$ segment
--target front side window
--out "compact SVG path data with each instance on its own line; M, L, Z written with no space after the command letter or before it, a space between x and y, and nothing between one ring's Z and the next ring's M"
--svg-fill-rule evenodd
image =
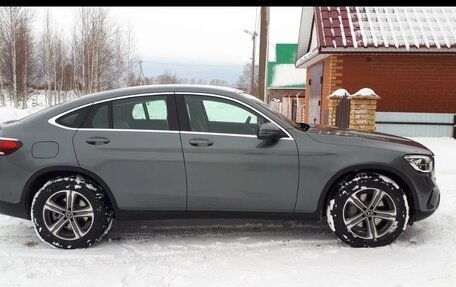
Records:
M236 134L256 135L258 129L263 123L267 122L267 119L241 104L228 100L220 98L205 96L184 96L185 103L189 118L191 130L201 132Z
M249 94L247 94L243 93L242 95L248 99L255 101L258 104L272 113L277 117L278 117L296 129L301 130L306 130L310 127L305 128L296 122L285 116L273 108L268 104Z

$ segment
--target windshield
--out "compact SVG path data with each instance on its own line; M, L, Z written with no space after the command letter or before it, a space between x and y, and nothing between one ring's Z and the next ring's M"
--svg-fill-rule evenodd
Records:
M253 100L264 108L271 112L272 113L276 116L285 121L293 127L299 130L304 130L304 128L299 124L285 116L273 108L268 104L260 100L256 97L249 94L243 93L241 94L251 100Z

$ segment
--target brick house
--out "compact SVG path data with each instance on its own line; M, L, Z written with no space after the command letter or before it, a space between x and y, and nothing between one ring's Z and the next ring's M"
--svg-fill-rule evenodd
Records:
M408 7L303 7L302 12L298 48L295 67L307 69L306 81L307 85L303 121L328 124L328 96L338 88L343 88L352 94L365 87L373 89L381 98L378 102L377 111L386 112L456 113L456 7L435 8L423 7L414 8Z
M294 120L300 119L302 118L305 94L305 86L306 70L302 69L297 69L294 64L297 48L297 44L283 43L278 43L275 47L275 61L269 61L267 66L268 70L267 85L267 93L270 104L281 113Z

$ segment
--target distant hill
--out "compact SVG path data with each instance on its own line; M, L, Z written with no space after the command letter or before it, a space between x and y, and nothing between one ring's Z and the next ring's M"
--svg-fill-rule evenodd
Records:
M157 76L162 74L166 71L171 71L169 72L175 73L178 78L192 78L197 79L210 80L217 79L226 81L231 84L235 84L241 74L243 69L243 65L223 65L219 66L211 65L200 65L174 64L155 62L143 61L143 68L145 76L148 77Z

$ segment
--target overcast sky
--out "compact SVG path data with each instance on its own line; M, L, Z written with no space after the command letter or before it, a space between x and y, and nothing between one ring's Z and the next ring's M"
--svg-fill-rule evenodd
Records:
M132 24L138 56L144 61L145 74L150 76L160 74L165 70L175 72L182 77L218 78L233 82L237 79L244 63L249 62L251 58L252 44L251 37L242 30L247 29L253 31L256 27L259 31L259 7L114 7L110 8L113 19L122 25ZM298 36L301 7L272 7L270 17L270 59L273 60L275 43L297 43ZM35 24L37 31L41 29L46 11L49 8L52 16L56 21L56 25L66 33L70 33L77 7L39 7L36 12ZM260 42L257 37L257 47Z

